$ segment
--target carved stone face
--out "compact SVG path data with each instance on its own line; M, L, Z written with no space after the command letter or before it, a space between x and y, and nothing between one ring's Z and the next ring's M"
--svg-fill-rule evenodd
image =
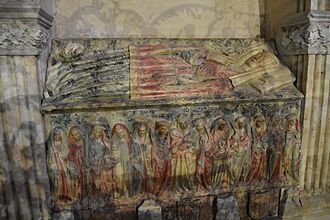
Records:
M180 132L176 129L171 129L170 134L171 139L179 142L183 140L183 136L181 132Z
M167 125L163 124L162 124L158 126L157 129L157 133L161 135L164 135L168 133L169 127Z
M188 128L188 124L184 121L183 120L179 120L178 123L178 127L182 130L184 130Z
M204 123L200 122L195 125L197 131L199 132L203 132L204 130Z
M116 132L119 138L124 138L125 137L125 133L126 133L124 129L120 127L117 127L116 130Z
M101 126L95 126L93 129L92 134L93 132L94 138L95 138L97 139L102 137L104 134L104 128Z
M243 119L239 120L237 120L237 125L239 129L243 129L245 125L245 120Z
M221 131L225 130L225 129L227 126L227 122L224 120L222 119L220 120L219 120L218 124L219 122L218 129Z
M71 131L71 135L70 133L71 138L77 142L81 141L82 139L80 132L81 131L77 128L73 128Z
M264 120L262 119L257 119L256 122L256 127L258 128L262 128L264 125Z
M63 134L61 130L57 130L56 132L55 130L54 136L54 140L57 141L62 141Z
M147 126L146 125L142 123L142 125L141 123L138 129L138 133L139 137L143 137L146 136L147 132Z
M275 62L275 61L272 56L265 52L263 52L256 54L251 57L246 61L246 65L251 69L258 68L260 66L266 66L270 64Z
M281 120L280 116L278 115L274 115L272 119L273 123L273 126L276 126L280 124Z

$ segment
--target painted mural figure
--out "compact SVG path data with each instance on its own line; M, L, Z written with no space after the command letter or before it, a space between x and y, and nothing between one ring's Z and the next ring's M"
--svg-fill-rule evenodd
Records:
M189 147L188 143L184 142L184 137L180 130L176 128L172 128L170 131L170 148L172 156L171 164L172 170L172 190L175 192L181 192L188 191L194 188L195 161L194 151Z
M284 168L284 173L288 181L292 178L296 179L298 174L299 156L299 152L301 141L300 124L296 113L291 113L286 117L285 132L285 148L283 160Z
M193 123L194 127L197 132L196 137L196 173L196 180L198 189L210 189L211 183L212 162L213 152L212 153L213 147L213 141L211 136L207 128L205 120L202 118L198 118L193 121Z
M68 152L64 128L60 127L56 127L51 131L50 138L48 144L48 151L47 160L48 170L52 186L52 189L55 203L67 202L71 200L70 195L70 181L67 167L65 162Z
M233 153L232 157L231 170L232 177L236 184L244 182L247 176L250 169L251 163L251 150L252 138L250 125L246 117L242 116L243 115L239 115L234 119L235 123L234 143L232 147L232 151Z
M92 192L94 196L100 196L104 195L106 196L110 196L111 192L115 187L116 183L116 179L113 175L113 171L112 169L115 165L116 162L111 158L109 141L107 139L105 131L105 127L101 124L94 124L90 136L91 143L89 150L90 175L92 179L93 188Z
M117 197L122 196L127 197L131 195L131 189L130 187L132 183L131 174L132 176L131 164L130 160L131 150L131 143L132 141L127 127L124 124L118 123L114 125L111 134L111 146L110 148L112 156L117 163L113 170L114 177L116 183L114 191L114 196Z
M153 193L154 175L154 148L151 137L149 125L145 122L135 122L133 125L132 151L133 180L133 194L142 193Z
M165 121L159 121L155 123L155 132L154 136L155 148L155 161L154 168L155 174L154 187L153 191L157 196L161 191L165 191L169 190L171 178L171 164L170 145L170 141L169 132L171 124L170 122L163 120Z
M266 163L267 158L266 153L268 146L267 126L266 121L264 116L260 114L256 114L254 117L253 122L253 139L252 154L252 158L251 167L248 175L246 179L246 182L250 184L250 183L261 182L266 180Z
M271 180L278 181L282 180L284 176L283 165L282 166L283 155L285 147L285 132L283 128L282 117L278 114L272 116L271 121L268 127L269 144L268 155L268 166L267 171L268 175Z
M68 151L69 149L68 155L66 160L68 167L70 171L70 197L71 197L73 201L78 201L81 199L83 191L84 181L84 175L83 156L84 142L81 131L80 127L75 125L70 128L68 135Z
M212 123L211 130L211 135L214 142L213 156L212 179L212 187L215 189L220 190L218 189L228 190L230 186L232 181L232 177L230 171L231 163L230 159L232 155L231 145L234 143L232 137L234 133L232 126L227 118L219 117Z

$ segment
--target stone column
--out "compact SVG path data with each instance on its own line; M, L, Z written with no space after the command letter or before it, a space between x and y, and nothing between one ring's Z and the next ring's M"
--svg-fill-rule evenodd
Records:
M49 219L49 183L46 165L46 153L44 124L40 109L45 72L47 47L51 34L49 30L52 22L52 0L5 0L0 2L0 204L0 219Z
M300 196L295 198L298 200L288 200L287 209L284 214L290 217L299 216L303 219L309 219L314 218L312 212L318 212L315 219L322 219L323 213L326 219L330 218L330 212L324 211L330 208L330 171L329 167L330 143L330 99L329 101L330 85L330 6L327 0L300 0L293 2L292 0L289 9L281 10L270 3L268 6L268 30L268 39L276 39L276 46L280 56L291 68L296 75L297 80L295 85L305 94L305 100L303 118L303 131L299 180ZM280 0L275 4L285 6L287 1Z

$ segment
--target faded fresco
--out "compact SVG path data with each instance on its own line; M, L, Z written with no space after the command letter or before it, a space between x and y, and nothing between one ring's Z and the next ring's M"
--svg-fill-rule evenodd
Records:
M237 198L240 216L264 216L269 214L269 208L276 216L279 199L268 189L297 186L301 143L301 93L292 85L295 79L289 69L281 63L272 50L262 39L184 39L103 39L75 40L55 40L49 62L42 109L46 116L47 138L47 160L52 192L51 203L54 211L66 210L89 211L98 209L111 210L115 207L117 211L108 211L106 215L133 219L137 209L145 216L149 206L142 202L149 198L156 214L170 220L175 216L212 216L212 203L219 197L219 202L235 206L235 200L220 200L232 195ZM126 214L117 214L124 207L128 210ZM246 206L247 200L251 202L251 207ZM228 215L233 214L230 210L226 210ZM265 203L270 205L259 209Z
M260 19L259 4L258 0L233 0L229 1L225 0L183 0L179 1L171 0L164 1L158 0L127 0L123 1L115 0L55 0L55 13L55 38L88 38L139 37L198 38L253 38L260 34Z

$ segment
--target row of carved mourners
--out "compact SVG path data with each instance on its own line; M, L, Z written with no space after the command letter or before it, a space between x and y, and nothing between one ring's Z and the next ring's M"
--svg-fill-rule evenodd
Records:
M257 112L251 116L235 113L224 116L214 117L209 124L204 116L191 119L183 114L178 115L173 121L159 119L152 122L146 120L134 119L131 124L116 123L110 128L109 123L104 123L104 120L97 120L87 129L78 124L72 124L65 126L56 126L51 130L48 145L48 168L51 179L55 205L58 206L76 203L87 197L104 198L118 198L137 197L141 195L172 196L192 192L211 192L216 193L230 190L234 187L241 187L258 184L268 184L268 182L291 183L297 178L301 135L299 113L294 109L289 112L266 115L261 112Z

